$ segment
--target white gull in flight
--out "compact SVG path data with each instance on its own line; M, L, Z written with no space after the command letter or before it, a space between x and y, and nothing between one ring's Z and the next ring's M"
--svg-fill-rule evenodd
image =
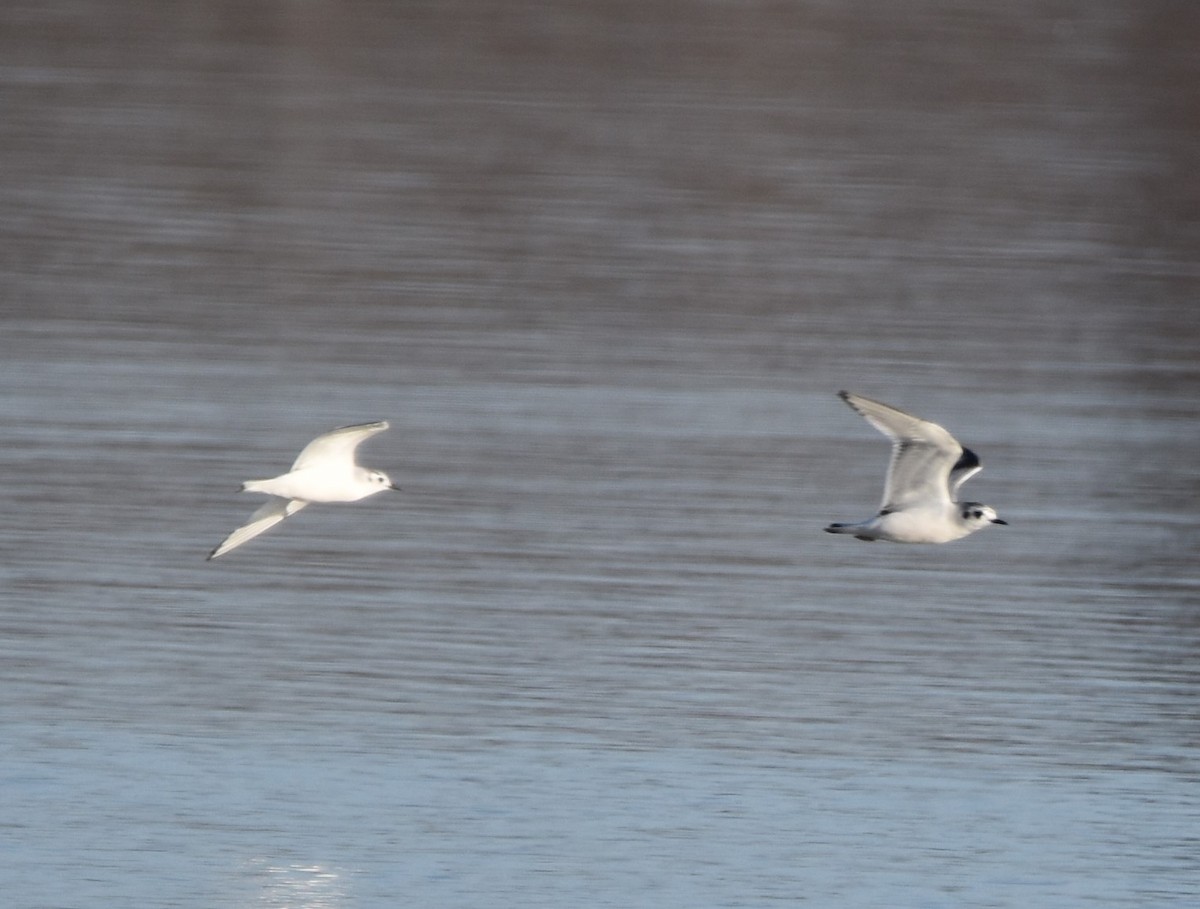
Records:
M248 481L242 484L242 491L268 494L271 498L251 516L248 522L231 533L208 556L209 561L225 554L266 531L311 503L346 502L357 501L385 490L398 490L385 473L357 466L354 453L362 441L390 427L386 420L340 428L315 438L300 453L289 472L270 479Z
M863 541L881 540L904 543L945 543L964 537L990 524L1006 524L991 507L975 502L957 502L954 497L962 483L982 469L980 460L971 450L963 447L944 428L877 401L843 391L838 394L846 403L892 441L893 447L880 511L873 518L857 523L834 523L824 528L828 533L849 534Z

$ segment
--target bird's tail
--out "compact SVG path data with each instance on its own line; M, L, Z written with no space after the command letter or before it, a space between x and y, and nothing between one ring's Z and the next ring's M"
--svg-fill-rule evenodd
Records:
M261 487L268 481L264 480L251 480L242 483L240 492L267 492Z
M835 534L840 534L859 535L862 531L862 523L832 523L824 528L825 532Z
M857 539L864 541L873 541L878 538L866 529L869 522L859 522L857 523L832 523L824 528L827 533L853 535Z

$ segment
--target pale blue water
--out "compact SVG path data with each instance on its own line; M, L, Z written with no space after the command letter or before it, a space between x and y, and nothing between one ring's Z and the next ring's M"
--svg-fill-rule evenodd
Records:
M36 905L96 904L332 906L411 904L437 906L582 903L603 906L816 904L953 906L968 905L1183 905L1193 896L1186 877L1174 872L1193 861L1195 796L1161 769L1073 770L967 756L941 761L833 759L793 752L677 747L618 750L550 742L471 748L317 739L259 741L248 749L244 739L97 734L85 739L42 729L31 734L39 761L18 778L8 777L9 814L23 833L11 856L10 882L18 893L38 894ZM5 748L6 763L28 757ZM63 779L77 781L73 792L62 792Z
M4 301L0 331L0 468L7 503L0 535L0 892L16 907L761 907L1179 907L1200 898L1200 610L1194 505L1200 492L1196 227L1185 201L1197 125L1184 114L1197 63L1173 5L1105 2L1078 12L926 3L898 16L859 5L621 7L607 4L347 8L321 3L169 15L135 3L2 11ZM982 456L986 469L966 487L1011 522L942 548L869 545L820 533L828 521L864 518L878 502L887 444L834 396L844 386L941 421ZM403 485L404 495L306 512L215 563L203 556L256 506L239 482L281 470L320 431L373 418L393 421L360 455Z

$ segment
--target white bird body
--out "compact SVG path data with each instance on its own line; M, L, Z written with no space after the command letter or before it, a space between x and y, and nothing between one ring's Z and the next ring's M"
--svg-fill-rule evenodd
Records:
M880 540L893 542L935 544L950 542L968 535L978 528L958 520L958 510L940 508L917 508L886 514L880 514L866 521L855 524L832 524L827 530L833 533L852 533L859 539L871 541Z
M243 491L262 493L288 499L295 499L310 503L354 502L381 491L378 485L370 480L371 471L353 465L351 470L327 470L316 466L292 471L271 479L248 481L243 484Z
M879 514L865 521L854 523L834 523L825 528L828 533L853 535L863 541L881 540L905 543L945 543L962 538L989 524L1007 524L988 506L973 502L957 502L954 497L959 487L983 467L975 453L963 447L942 427L885 404L843 391L838 394L851 407L894 443Z
M242 484L242 491L262 493L273 497L255 512L246 524L234 531L211 552L207 559L214 559L252 539L312 503L349 502L357 501L387 489L398 489L383 472L364 468L355 463L355 452L361 441L390 427L386 420L340 428L315 439L302 450L288 472L270 479L248 481Z

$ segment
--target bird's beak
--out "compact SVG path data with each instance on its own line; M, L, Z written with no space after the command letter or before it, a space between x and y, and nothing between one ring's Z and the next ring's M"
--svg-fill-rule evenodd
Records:
M1002 519L997 518L991 520L991 523L996 524L1008 526L1008 522Z
M401 487L393 483L388 487L390 490L399 492L402 491Z

